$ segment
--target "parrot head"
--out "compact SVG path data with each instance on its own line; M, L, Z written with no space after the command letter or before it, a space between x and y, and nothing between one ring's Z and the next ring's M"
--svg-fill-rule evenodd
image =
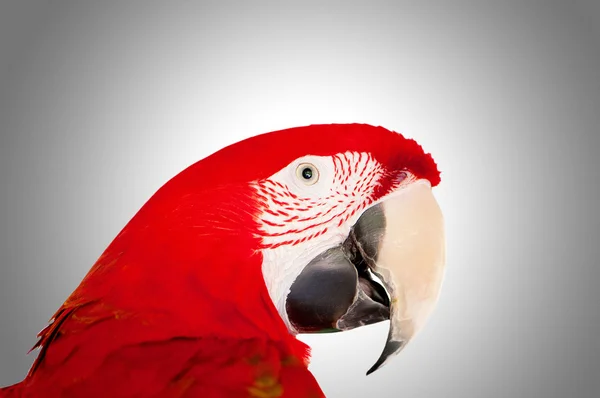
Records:
M255 186L265 200L260 203L262 270L269 293L279 313L291 332L307 333L328 330L346 330L390 319L390 328L387 341L381 356L368 373L373 372L401 350L422 326L437 300L442 281L445 260L443 218L431 189L440 182L439 172L432 158L414 141L384 129L358 125L316 126L290 130L281 135L297 135L299 143L289 139L293 160L268 177L256 181Z
M294 350L297 333L343 331L382 321L390 320L389 336L379 359L368 373L377 369L400 351L423 325L438 299L444 271L445 251L443 217L431 190L441 181L435 161L415 141L381 127L359 124L331 124L306 126L262 134L228 146L188 167L160 188L121 231L42 332L36 347L43 347L30 374L46 365L87 352L86 366L91 369L91 358L103 358L120 348L139 343L185 337L215 336L221 339L249 339L261 336L287 344L297 357L307 357L306 345ZM89 337L96 342L93 346L85 345Z
M434 161L416 142L384 128L358 124L333 124L294 128L256 136L227 147L192 166L170 182L171 186L163 195L169 203L176 197L191 194L190 187L202 197L218 197L205 203L193 199L184 214L191 220L194 206L210 206L210 210L201 211L202 220L197 220L197 233L212 234L229 243L223 246L230 253L246 249L261 259L259 272L269 297L287 329L291 334L346 330L390 319L389 335L382 354L369 373L374 371L402 349L422 326L436 303L442 283L445 258L443 217L431 189L440 182L440 174ZM233 303L253 300L241 286ZM215 195L214 191L224 191L225 195Z

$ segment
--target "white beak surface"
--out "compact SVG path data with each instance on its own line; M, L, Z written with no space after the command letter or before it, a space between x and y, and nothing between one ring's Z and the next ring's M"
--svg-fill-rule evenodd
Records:
M381 203L386 221L385 233L381 242L374 272L379 274L390 296L390 329L386 346L379 360L368 373L372 372L387 362L389 358L397 354L423 326L434 308L439 296L445 269L445 238L443 217L428 181L418 180L403 188Z

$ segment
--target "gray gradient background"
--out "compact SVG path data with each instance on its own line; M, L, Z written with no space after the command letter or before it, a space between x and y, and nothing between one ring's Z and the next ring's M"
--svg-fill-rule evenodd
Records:
M600 148L600 6L592 2L401 2L282 6L187 2L140 3L110 2L35 2L19 0L0 4L0 386L22 380L35 356L26 354L39 331L122 227L160 186L186 166L228 144L258 133L310 123L363 122L382 125L415 138L433 153L443 172L443 183L436 191L447 220L448 270L439 306L424 331L389 365L367 378L364 374L380 353L388 326L382 324L343 334L301 337L314 347L312 369L329 397L433 397L600 397L599 229L597 152Z

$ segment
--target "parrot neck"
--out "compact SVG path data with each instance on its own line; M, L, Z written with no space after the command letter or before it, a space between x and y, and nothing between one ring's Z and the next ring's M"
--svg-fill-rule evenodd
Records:
M103 319L112 317L116 326L120 320L126 319L127 337L142 340L169 339L175 337L212 337L238 339L263 339L283 343L282 347L306 361L308 357L308 347L289 332L271 299L264 280L261 268L263 260L261 252L252 249L259 246L250 228L253 220L237 217L234 224L223 202L204 192L201 199L194 195L189 195L178 201L175 209L163 207L159 195L144 206L105 251L76 290L63 305L63 309L75 309L102 303L96 310ZM238 210L245 202L240 200L237 204L237 214L247 214ZM228 194L229 198L240 194L240 189Z

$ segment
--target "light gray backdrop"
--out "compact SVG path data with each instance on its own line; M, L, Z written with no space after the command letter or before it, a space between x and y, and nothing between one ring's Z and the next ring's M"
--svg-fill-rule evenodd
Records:
M282 5L184 2L60 1L36 2L17 0L0 4L0 386L22 380L35 356L25 356L39 331L126 222L163 183L191 163L234 141L262 132L312 123L363 122L385 126L415 138L433 153L443 172L443 183L436 191L447 220L448 270L439 306L425 330L389 365L367 378L364 374L380 353L387 332L385 323L344 334L302 337L314 347L312 369L330 397L600 397L599 223L598 200L600 133L600 7L592 1L385 2Z

